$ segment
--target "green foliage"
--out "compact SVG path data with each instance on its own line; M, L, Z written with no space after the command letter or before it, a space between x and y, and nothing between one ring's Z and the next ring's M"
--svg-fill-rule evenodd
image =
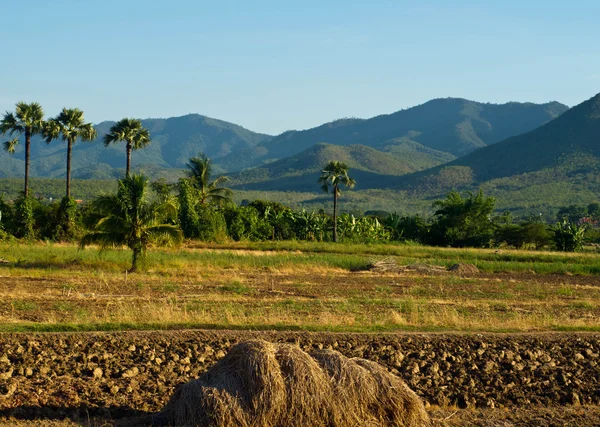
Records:
M198 204L196 208L198 220L197 237L199 240L209 242L219 242L226 241L228 238L226 221L222 211L212 208L213 207Z
M292 215L292 227L297 238L301 240L316 241L327 241L331 240L331 235L329 230L331 229L332 222L331 218L323 214L319 214L302 209Z
M191 185L196 191L198 200L200 204L210 204L222 206L231 202L232 191L222 185L228 182L228 178L224 176L220 176L211 181L212 169L212 165L210 159L206 157L202 152L196 157L192 157L187 165L188 169L188 175Z
M102 249L127 245L133 252L131 272L145 267L147 249L150 244L165 245L177 244L181 242L182 236L181 230L176 226L165 222L176 216L176 207L171 204L152 204L148 202L148 179L142 175L132 174L119 181L119 188L115 195L100 196L92 202L93 211L91 217L92 230L81 238L80 244L82 248L90 244L98 244Z
M586 217L588 214L588 210L586 206L573 205L566 207L560 208L556 216L558 222L566 221L569 222L578 222L582 218Z
M112 126L103 139L105 146L123 141L126 141L126 154L127 158L126 169L126 174L129 175L131 166L131 154L132 150L138 150L146 147L151 142L149 130L143 126L140 120L129 118L124 118Z
M485 197L480 189L476 196L469 192L469 197L464 199L455 191L450 192L446 199L434 202L433 206L437 209L434 214L435 219L431 228L431 243L438 245L446 245L458 247L484 247L489 246L494 230L494 224L491 217L495 203L495 199L491 197Z
M169 183L163 178L154 181L150 184L152 189L156 195L158 203L163 203L170 202L175 203L176 199L172 193L173 189L178 185Z
M429 225L423 218L418 215L412 216L401 216L394 212L385 219L383 223L386 228L390 231L390 237L392 240L403 241L412 241L422 243L428 241L429 237Z
M71 180L71 167L72 147L78 140L85 141L92 141L97 137L97 133L92 124L84 122L84 112L76 108L72 109L63 108L60 114L56 117L45 122L42 134L48 144L55 139L61 139L67 143L66 182L66 198L70 198ZM69 221L62 224L68 234Z
M390 239L390 233L377 218L365 216L358 218L351 214L342 214L337 218L338 222L338 230L340 239L346 241L370 242L381 241L386 241Z
M321 184L321 189L326 193L332 192L333 196L333 241L337 243L337 200L341 193L340 186L344 186L348 188L352 188L356 185L356 181L348 175L348 167L345 163L338 161L330 161L324 167L318 180L318 183Z
M233 240L238 241L246 240L253 241L267 240L271 238L273 234L273 229L267 220L259 215L259 213L255 208L250 206L240 207L230 205L223 209L223 214L225 218L227 226L227 231L229 235Z
M280 203L261 200L255 200L247 205L257 210L260 216L266 220L272 228L272 240L287 240L295 238L296 236L293 229L293 211L288 207Z
M561 251L572 252L581 250L583 248L585 231L585 225L581 226L564 220L555 225L552 230L554 234L553 241L557 249Z
M31 239L35 238L35 224L34 211L39 202L35 199L31 197L27 197L22 194L15 202L14 231L15 237L20 238Z
M539 222L524 222L520 224L512 224L510 223L498 226L494 233L494 240L497 245L504 244L517 248L522 248L533 247L537 249L543 248L549 246L552 241L552 235L549 228L546 224Z
M179 190L178 199L179 204L178 217L183 234L187 238L198 238L199 236L200 220L197 211L198 200L194 197L194 193L189 181L186 179L181 179L178 186Z
M45 125L43 118L44 114L43 110L40 104L35 102L28 104L24 102L17 102L14 113L6 112L0 122L0 134L12 136L16 134L18 136L4 143L4 150L13 155L19 142L18 137L24 134L26 151L25 160L25 174L24 197L29 197L29 175L30 159L31 139L33 135L41 134Z
M74 198L70 197L64 197L60 203L56 213L56 226L53 235L54 239L59 241L66 240L71 240L77 237L78 233L77 226L77 215L78 213L77 204Z

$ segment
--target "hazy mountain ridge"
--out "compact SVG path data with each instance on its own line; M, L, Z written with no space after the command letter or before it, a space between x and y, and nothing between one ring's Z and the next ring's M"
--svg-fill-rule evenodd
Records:
M203 152L213 159L217 159L234 151L244 150L270 138L271 136L250 131L238 125L196 114L191 114L184 116L165 119L143 119L142 124L150 130L152 142L147 148L133 152L132 165L137 168L144 164L148 170L184 168L189 158ZM97 140L85 143L77 142L73 149L73 174L75 178L103 178L107 179L120 176L125 166L125 143L103 147L102 138L115 122L107 121L95 125L99 135ZM31 176L54 177L61 177L65 175L66 144L58 139L47 144L37 135L32 139L31 162ZM0 177L24 176L24 143L21 139L15 155L0 152Z
M449 163L399 179L396 188L423 188L430 182L441 177L442 181L448 181L443 175L457 176L462 175L462 182L457 186L513 177L525 174L539 173L543 171L556 172L562 179L588 173L597 169L600 164L600 93L586 101L574 107L555 119L529 132L509 138L499 143L485 147Z
M217 163L225 170L233 171L261 165L277 159L281 159L299 153L320 142L336 145L350 145L359 144L382 150L392 141L401 139L418 143L425 147L444 152L456 157L464 155L478 148L499 142L504 139L533 129L553 119L569 108L555 101L544 104L522 103L486 104L458 98L434 99L421 105L389 114L377 116L370 119L343 119L302 131L289 131L241 152L235 152L220 159Z
M352 159L347 159L352 168L373 174L396 176L432 167L455 159L457 155L495 142L505 134L515 135L522 129L529 130L536 125L542 124L564 111L567 107L557 102L542 104L522 103L484 104L457 98L436 99L419 106L370 119L349 118L337 120L314 128L301 131L288 131L275 137L250 131L238 125L196 114L164 119L146 119L141 121L151 132L152 142L147 148L133 152L132 162L134 169L143 170L153 176L179 177L189 158L203 152L214 161L216 173L246 169L258 163L263 165L263 169L245 175L282 177L277 168L292 168L299 175L320 169L325 162L338 157L343 160L347 150L335 150L331 147L362 146L362 157L355 148ZM73 177L79 179L112 179L122 175L125 164L125 143L103 147L101 139L114 122L107 121L96 125L99 135L98 140L90 143L77 143L73 150ZM47 144L38 137L32 139L31 173L33 177L63 177L65 173L66 144L59 140ZM15 156L0 152L0 177L23 177L24 163L24 144L20 143ZM326 143L329 153L310 157L310 153L301 161L294 157L321 142ZM265 172L265 165L274 170ZM255 176L249 182L258 182Z

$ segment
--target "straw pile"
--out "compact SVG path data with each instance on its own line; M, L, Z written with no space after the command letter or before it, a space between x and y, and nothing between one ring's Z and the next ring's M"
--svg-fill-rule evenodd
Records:
M374 427L392 426L413 427L430 425L428 416L420 399L398 378L377 364L363 359L355 358L349 359L337 352L325 350L308 354L296 346L288 344L275 344L260 340L239 343L221 360L197 380L180 386L162 411L137 423L137 425L222 427Z

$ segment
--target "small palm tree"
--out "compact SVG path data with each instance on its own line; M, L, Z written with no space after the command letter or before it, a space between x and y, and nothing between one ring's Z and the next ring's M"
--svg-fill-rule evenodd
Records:
M329 194L330 188L333 195L333 241L337 243L337 199L341 192L339 186L343 185L348 188L355 187L356 181L348 176L348 167L345 163L337 161L330 161L324 168L318 181L323 191Z
M131 165L131 156L132 150L137 150L145 147L151 143L149 129L144 128L140 120L129 118L124 118L111 127L108 134L104 135L104 142L105 146L122 141L126 141L126 152L127 156L126 171L127 177L130 173Z
M47 143L59 138L68 143L67 144L66 187L66 197L70 198L71 180L71 158L73 145L78 139L82 141L92 141L98 136L96 131L91 123L85 123L83 111L76 108L72 109L63 108L60 114L56 117L48 121L45 126L43 131L43 135Z
M134 272L145 267L146 254L149 244L153 243L167 246L182 243L182 231L176 226L164 222L171 218L176 218L176 208L172 203L152 204L147 201L149 189L148 180L145 176L134 174L119 180L117 195L102 195L91 203L95 216L91 218L91 231L84 236L80 243L81 248L91 244L98 244L101 249L126 246L133 251L132 264L130 272Z
M0 122L0 134L17 135L14 139L4 142L4 150L13 154L19 142L19 136L24 134L25 138L25 171L24 196L28 198L29 190L29 174L30 158L31 136L42 133L44 126L44 122L43 118L44 114L43 109L39 103L34 102L28 104L24 102L17 102L14 113L6 112Z
M188 169L187 173L193 186L197 190L199 197L199 202L202 204L212 203L217 204L221 204L231 200L232 192L230 189L220 186L229 181L226 176L221 176L211 181L212 167L210 159L206 157L202 152L198 157L191 158L187 165Z

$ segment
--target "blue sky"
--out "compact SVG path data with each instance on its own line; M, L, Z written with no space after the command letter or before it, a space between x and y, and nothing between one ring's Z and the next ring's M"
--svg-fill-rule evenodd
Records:
M433 98L453 96L485 102L527 101L538 102L557 100L572 106L600 92L600 34L597 24L600 8L599 1L510 0L462 1L244 0L199 1L81 0L0 0L0 38L4 41L5 53L0 60L0 111L12 110L16 101L39 101L51 116L64 106L82 108L92 122L126 117L169 117L195 112L240 124L252 130L274 134L289 129L303 129L342 117L369 117L416 105Z

